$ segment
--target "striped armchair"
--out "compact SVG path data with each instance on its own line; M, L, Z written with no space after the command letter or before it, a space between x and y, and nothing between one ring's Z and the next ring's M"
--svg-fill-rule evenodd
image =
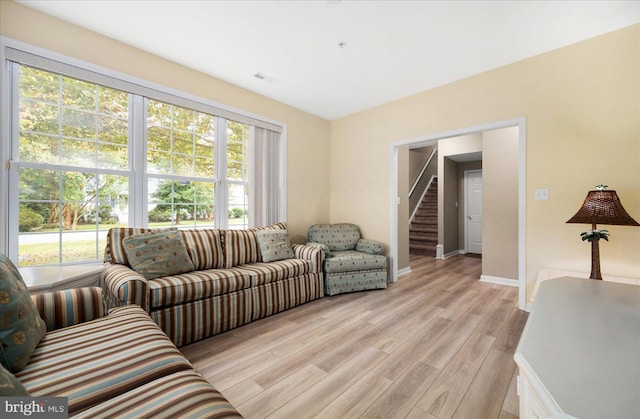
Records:
M32 295L34 304L47 326L47 332L37 345L25 367L15 373L15 377L31 397L66 397L68 401L68 414L72 417L139 417L172 418L186 416L205 418L241 417L234 407L216 390L194 370L190 363L160 329L140 307L132 306L115 308L108 313L101 287L48 292Z
M102 279L102 286L106 291L111 306L138 305L143 308L178 347L182 346L324 296L324 286L322 268L324 253L315 247L295 244L291 246L294 258L263 263L256 232L262 230L286 230L286 225L281 223L272 226L246 230L191 229L179 230L181 234L193 266L193 271L149 279L132 269L122 245L124 238L151 231L146 229L114 228L109 231L105 253L105 268Z

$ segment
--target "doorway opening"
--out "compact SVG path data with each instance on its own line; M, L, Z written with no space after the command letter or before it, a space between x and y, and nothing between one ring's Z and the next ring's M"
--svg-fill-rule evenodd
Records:
M513 223L510 233L518 245L512 256L516 274L509 276L518 278L508 281L510 285L515 285L519 288L518 297L519 308L525 310L526 296L525 243L525 195L526 190L525 177L525 159L526 155L525 142L526 127L525 117L506 120L494 122L415 138L397 141L390 144L390 242L390 279L394 283L399 276L410 271L408 266L398 266L398 237L400 233L398 222L398 209L401 202L401 198L398 192L399 154L400 149L408 146L412 148L433 145L442 140L473 134L482 134L506 128L514 128L517 139L514 145L514 168L517 174L517 179L514 179L514 187L507 193L513 200L516 208ZM499 141L488 136L487 144L493 147L500 146ZM439 225L439 240L443 240L443 227ZM483 252L487 251L487 243L483 244ZM441 248L440 256L444 255ZM488 274L486 278L493 279ZM517 229L517 236L513 231ZM483 214L486 218L489 213ZM403 230L407 227L402 225Z

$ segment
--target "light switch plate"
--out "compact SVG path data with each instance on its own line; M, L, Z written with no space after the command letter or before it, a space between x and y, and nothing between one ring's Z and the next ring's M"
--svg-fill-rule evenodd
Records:
M536 189L534 192L534 200L549 200L549 190L547 189Z

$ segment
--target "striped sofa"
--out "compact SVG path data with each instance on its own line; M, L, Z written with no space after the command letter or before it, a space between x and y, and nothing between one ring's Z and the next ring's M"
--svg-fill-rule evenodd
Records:
M242 417L228 401L193 369L190 363L160 329L139 306L115 307L108 314L101 287L72 289L31 295L36 307L47 326L47 333L36 347L27 365L15 375L32 397L66 397L68 401L68 415L74 417L99 418L132 417L175 418L225 418Z
M108 232L102 286L106 291L111 305L121 306L135 304L143 308L175 344L179 347L324 296L324 286L322 269L324 254L319 248L303 245L292 245L295 258L263 263L255 231L267 229L287 230L284 222L270 226L248 230L190 229L180 230L195 270L190 272L147 280L130 267L122 244L124 237L151 231L147 229L113 228Z

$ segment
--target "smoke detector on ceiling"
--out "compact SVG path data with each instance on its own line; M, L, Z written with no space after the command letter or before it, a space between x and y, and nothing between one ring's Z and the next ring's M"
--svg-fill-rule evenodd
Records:
M266 82L272 84L276 82L278 80L273 77L272 77L260 72L257 72L252 76L258 79Z

